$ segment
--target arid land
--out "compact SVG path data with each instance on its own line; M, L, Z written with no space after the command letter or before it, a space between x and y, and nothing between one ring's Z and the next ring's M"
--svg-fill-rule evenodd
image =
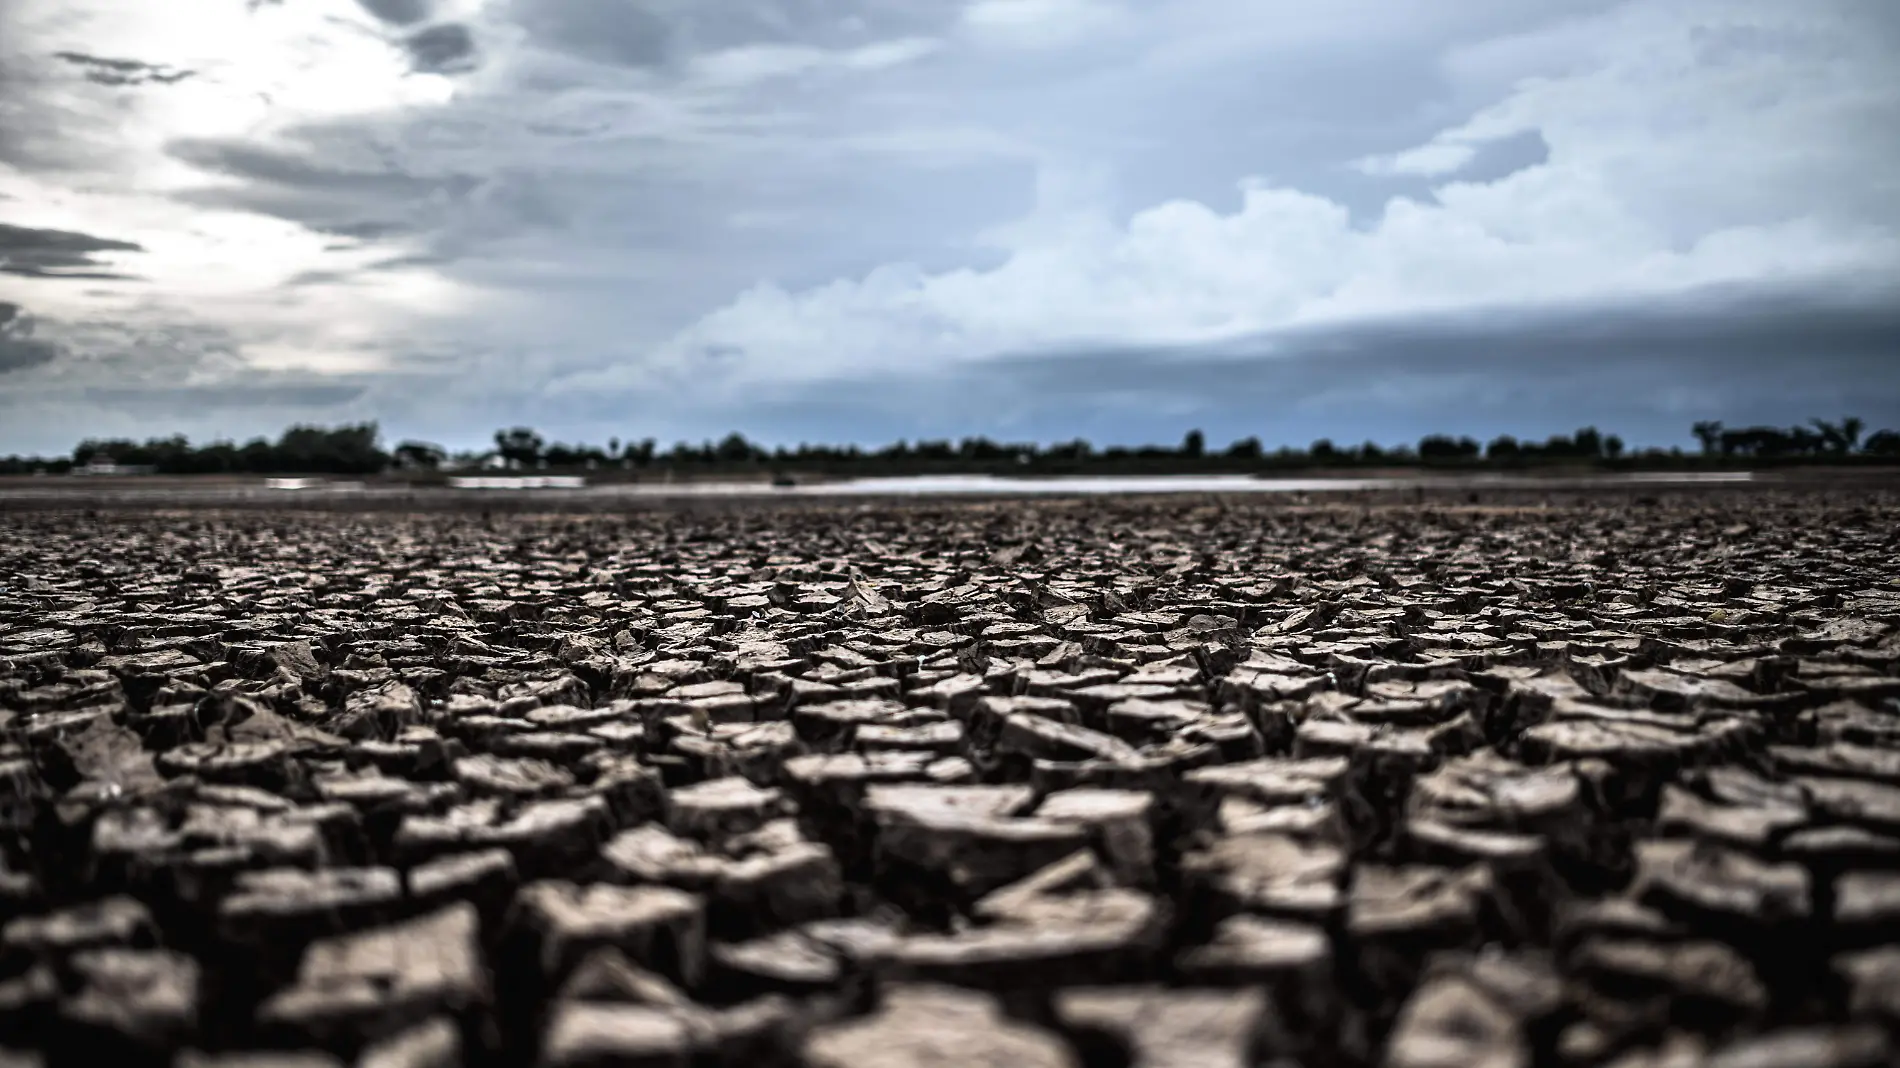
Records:
M106 495L0 501L0 1048L0 1064L483 1065L1541 1066L1855 1068L1893 1063L1900 997L1900 487L1878 477L1716 485L1465 485L1319 493L1027 499L591 500L524 494L244 499L223 504Z

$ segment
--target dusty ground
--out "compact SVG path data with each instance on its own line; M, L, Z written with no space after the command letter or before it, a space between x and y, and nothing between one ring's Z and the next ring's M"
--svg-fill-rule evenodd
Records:
M1849 1068L1893 1063L1900 981L1900 496L1838 485L1831 493L1746 490L1287 498L747 505L576 515L298 511L14 510L0 515L0 1047L0 1064L437 1065L1307 1065Z

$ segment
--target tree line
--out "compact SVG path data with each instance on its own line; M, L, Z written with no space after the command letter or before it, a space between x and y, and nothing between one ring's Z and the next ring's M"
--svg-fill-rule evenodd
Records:
M1244 472L1277 470L1399 467L1508 469L1558 465L1629 469L1742 464L1900 462L1900 432L1885 429L1863 437L1864 421L1851 417L1835 422L1816 419L1803 426L1729 428L1716 421L1693 424L1700 453L1660 448L1629 449L1619 437L1591 427L1537 441L1500 436L1482 444L1469 436L1429 435L1412 445L1339 445L1323 438L1304 448L1284 446L1269 451L1256 436L1211 449L1202 431L1190 430L1178 445L1097 447L1082 438L1053 444L997 442L984 437L896 442L880 448L815 444L767 447L734 432L715 442L679 442L662 452L653 439L609 440L604 446L550 442L529 426L497 430L491 449L453 453L433 443L406 440L385 451L375 422L330 427L294 425L273 441L261 437L242 444L221 440L194 447L183 435L149 439L85 439L66 457L0 457L0 474L66 473L108 466L167 474L222 474L425 475L436 471L491 467L513 470L618 471L639 475L660 473L867 475L951 473L1011 474Z

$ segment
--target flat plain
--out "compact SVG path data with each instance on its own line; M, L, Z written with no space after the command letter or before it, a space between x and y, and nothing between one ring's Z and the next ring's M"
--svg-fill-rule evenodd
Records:
M437 1068L450 1065L1133 1066L1856 1068L1894 1063L1900 999L1900 495L1874 485L1228 497L671 503L543 513L523 499L442 507L24 507L0 513L0 1041L0 1063Z

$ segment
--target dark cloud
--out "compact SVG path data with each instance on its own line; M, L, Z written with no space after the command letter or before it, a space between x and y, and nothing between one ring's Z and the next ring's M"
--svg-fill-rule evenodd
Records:
M361 6L371 14L381 20L393 24L406 26L422 22L428 18L433 8L432 0L358 0Z
M101 252L141 252L144 248L134 243L102 238L76 232L29 228L0 223L0 272L30 277L52 278L125 280L133 277L108 270L94 256Z
M287 287L296 287L337 283L347 281L350 277L349 272L326 269L313 269L299 272L286 279L282 284Z
M32 338L32 321L21 314L21 308L15 304L0 301L0 375L50 362L59 355L59 347L50 342Z
M474 66L475 41L467 26L457 23L445 23L426 28L406 38L404 42L416 70L431 73L450 73L468 70Z
M214 173L236 179L173 194L188 205L265 214L315 231L370 243L401 237L417 252L433 256L437 264L465 261L493 242L532 232L561 231L574 223L572 206L588 189L554 184L540 158L494 158L479 176L459 170L425 169L431 161L380 131L342 124L310 124L287 132L287 140L270 146L233 139L178 140L167 147L172 156ZM635 182L629 178L614 185L622 196Z
M372 221L359 222L329 225L321 228L325 233L362 240L373 240L402 233L406 228L399 223ZM330 246L328 250L340 250L352 247L347 245Z
M398 270L416 267L442 266L452 262L445 257L425 254L392 257L372 263L369 268L373 270Z
M358 167L344 164L370 154L358 143L318 130L306 151L294 151L229 140L183 140L168 146L173 156L207 170L245 180L243 185L195 190L180 195L180 199L195 205L256 212L288 220L321 232L368 240L426 229L430 224L429 212L465 198L483 183L468 174L417 175L386 159L363 159Z
M98 84L117 87L150 84L171 84L193 76L194 71L133 60L100 57L72 51L61 51L53 54L57 58L80 68L87 80Z
M1098 442L1174 441L1189 426L1202 426L1213 441L1257 435L1270 444L1303 444L1316 438L1405 442L1433 432L1540 437L1592 423L1639 444L1686 442L1694 420L1790 424L1854 413L1876 426L1900 427L1900 298L1853 307L1806 298L1730 294L1725 298L1555 313L1422 318L1280 333L1202 348L1133 347L1005 357L922 375L869 376L786 391L725 417L781 440L822 439L849 425L866 441L979 433L1046 440L1082 435Z
M1539 130L1531 130L1483 143L1477 147L1475 156L1455 173L1457 181L1485 183L1495 181L1521 170L1547 162L1550 152L1549 146Z
M146 412L264 407L321 408L346 404L363 395L365 388L362 384L323 382L319 383L237 383L226 385L128 389L109 387L87 388L80 393L85 401L106 408Z
M116 281L139 281L144 280L139 276L110 271L64 270L49 270L31 265L9 265L0 267L0 273L10 273L26 277L30 277L75 280Z
M74 94L64 65L38 56L28 57L4 54L9 31L4 19L6 2L0 0L0 162L26 174L89 169L107 172L124 161L125 151L115 143L102 148L96 139L75 135L76 131L107 133L112 128L69 98L75 95L94 98L106 95L92 92Z
M357 271L322 269L305 270L290 277L282 285L293 287L348 282L364 273L398 270L416 267L429 267L445 265L451 261L444 257L424 254L391 257L376 261Z
M668 55L671 32L666 22L644 6L624 0L522 0L515 5L516 20L542 45L600 63L648 68L662 63Z
M509 15L541 47L601 63L652 68L693 55L760 44L847 48L891 38L939 33L955 21L963 5L947 0L752 0L711 4L702 0L513 0Z
M316 160L313 153L294 152L239 141L190 139L174 142L169 148L171 154L185 162L232 177L292 188L332 190L368 196L399 195L427 192L435 183L396 169L357 169Z

